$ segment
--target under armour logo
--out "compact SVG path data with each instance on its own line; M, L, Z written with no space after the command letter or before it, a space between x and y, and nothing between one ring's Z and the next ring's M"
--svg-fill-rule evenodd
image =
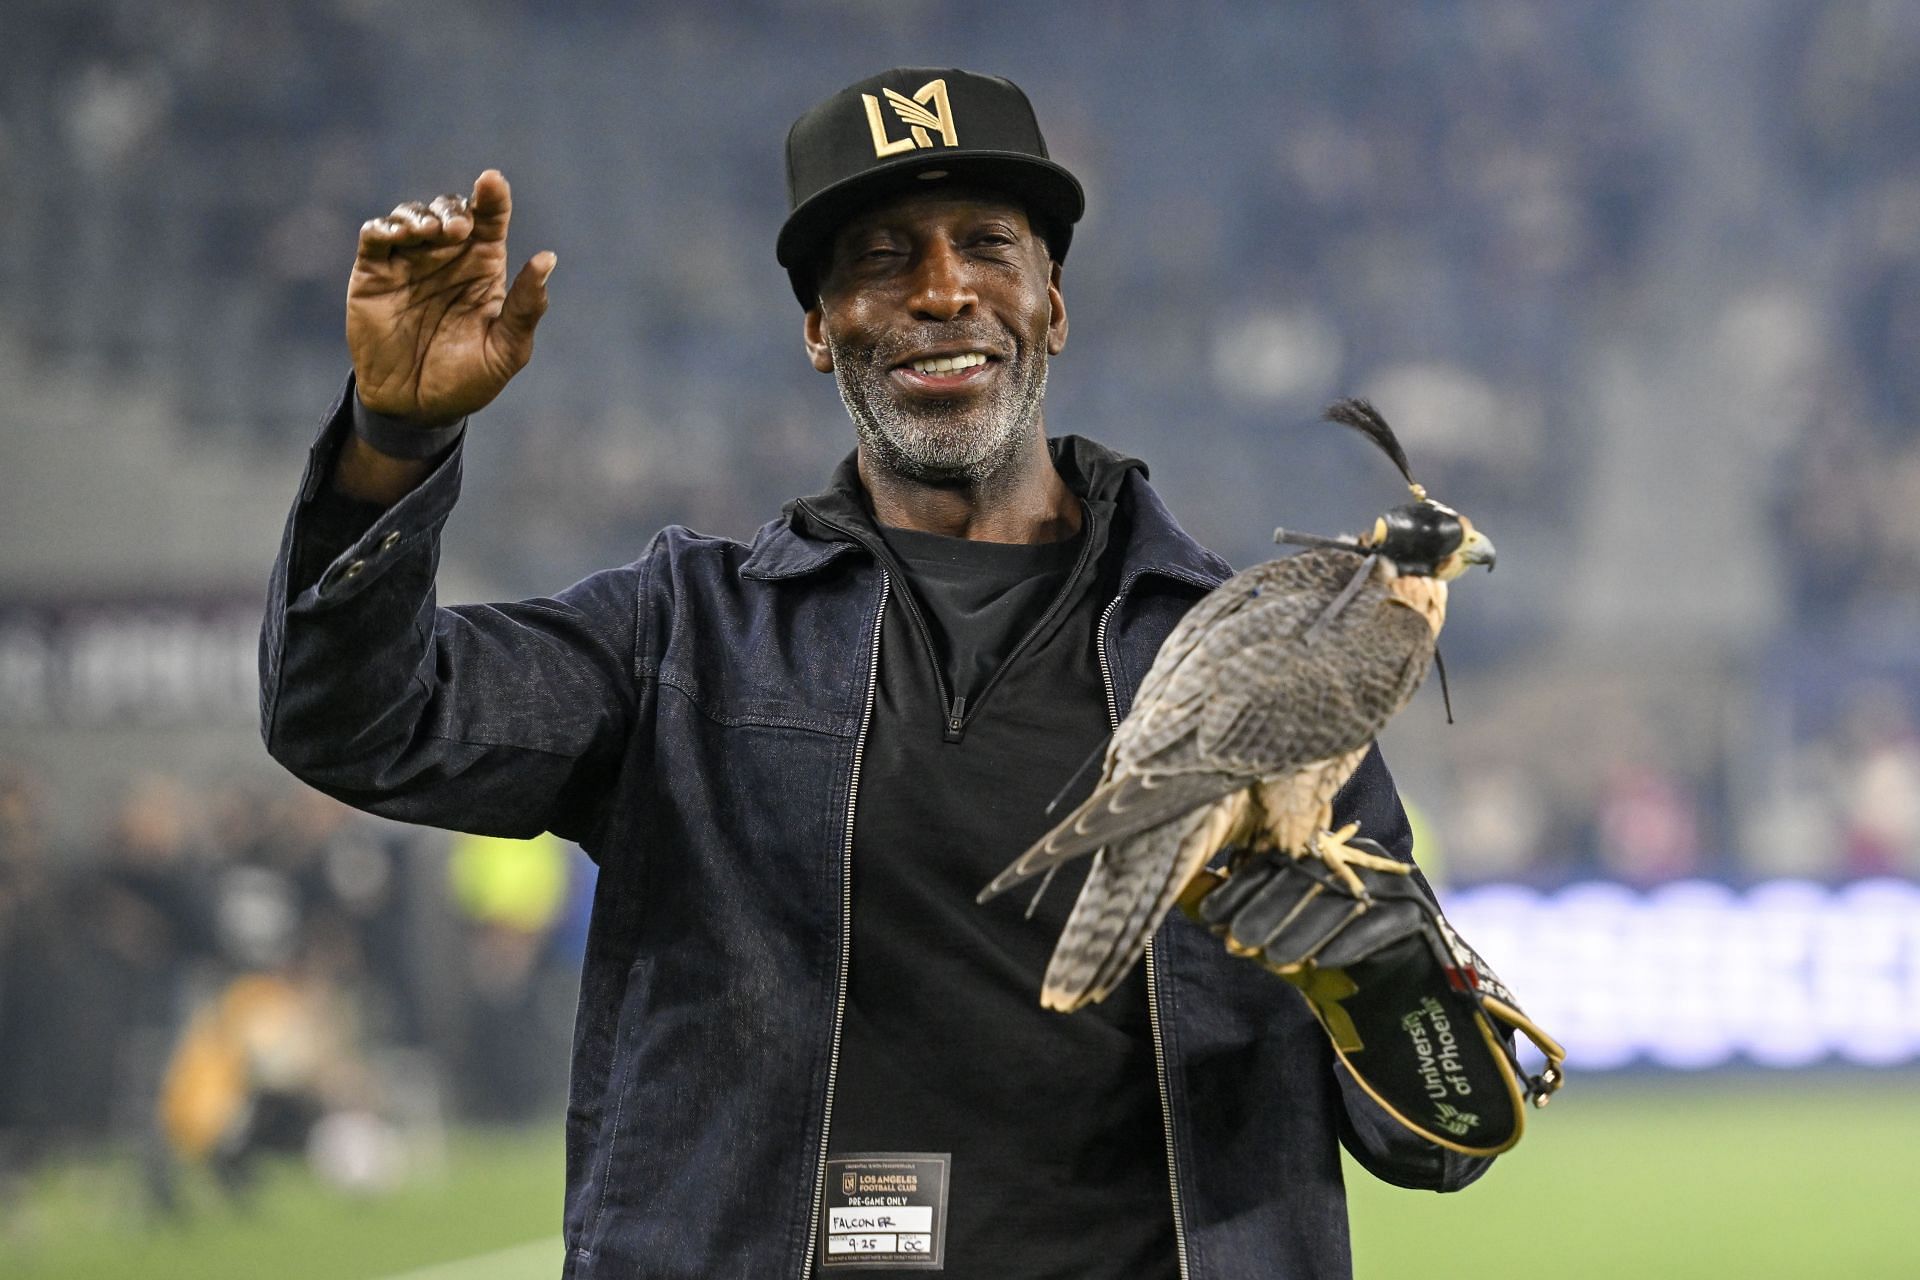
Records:
M883 88L887 103L908 129L908 136L897 139L887 137L887 124L882 115L880 99L871 94L862 94L876 157L884 157L919 148L934 147L932 133L937 132L947 147L958 147L958 142L945 79L936 79L923 86L910 97L889 88Z

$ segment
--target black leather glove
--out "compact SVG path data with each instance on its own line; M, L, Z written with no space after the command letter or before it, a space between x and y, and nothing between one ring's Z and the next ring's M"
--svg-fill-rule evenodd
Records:
M1429 1141L1466 1155L1489 1156L1510 1148L1522 1136L1526 1101L1542 1107L1563 1081L1564 1050L1528 1019L1509 990L1457 934L1413 876L1356 867L1365 892L1357 896L1317 859L1263 854L1228 858L1233 873L1203 871L1181 897L1188 915L1222 938L1230 952L1257 960L1300 990L1358 1083L1395 1119ZM1524 1072L1512 1043L1514 1030L1527 1035L1548 1060L1538 1076ZM1348 846L1387 857L1375 842L1351 838Z

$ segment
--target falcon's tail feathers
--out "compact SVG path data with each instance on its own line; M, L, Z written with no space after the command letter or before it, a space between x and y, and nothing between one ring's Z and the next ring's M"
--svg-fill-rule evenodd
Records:
M1044 977L1041 998L1042 1007L1068 1012L1104 999L1128 976L1185 885L1221 848L1244 815L1245 803L1229 798L1142 833L1123 845L1100 851Z
M1124 977L1142 952L1151 927L1142 935L1136 921L1158 895L1153 886L1138 882L1143 876L1171 861L1171 847L1180 842L1187 824L1176 820L1135 837L1118 849L1102 849L1096 856L1043 978L1040 1001L1045 1008L1067 1013L1105 997L1110 988L1101 981L1116 970Z
M1084 802L990 882L976 898L981 904L1034 876L1165 823L1247 785L1248 779L1226 774L1127 774L1103 784Z

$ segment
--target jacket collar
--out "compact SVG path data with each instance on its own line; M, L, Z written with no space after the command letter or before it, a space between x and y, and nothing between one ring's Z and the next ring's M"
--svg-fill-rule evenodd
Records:
M1112 503L1116 511L1115 540L1119 545L1121 590L1126 591L1143 574L1158 574L1208 590L1231 575L1232 567L1184 533L1147 481L1147 464L1083 437L1068 435L1047 441L1056 467L1072 491L1091 503ZM819 571L847 553L864 550L859 539L876 531L870 509L858 476L855 454L849 454L839 465L822 493L788 502L779 517L759 530L741 570L745 577L767 580L797 578Z
M1126 527L1121 564L1120 592L1123 596L1142 575L1156 574L1211 591L1235 572L1229 563L1197 542L1178 525L1171 513L1147 481L1144 469L1129 476L1120 505L1132 515Z

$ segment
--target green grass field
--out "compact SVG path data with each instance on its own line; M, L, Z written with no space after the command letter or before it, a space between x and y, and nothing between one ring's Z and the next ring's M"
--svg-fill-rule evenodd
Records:
M204 1179L189 1179L185 1222L150 1223L141 1212L137 1174L130 1162L80 1164L50 1171L29 1188L22 1203L0 1207L0 1276L8 1280L366 1280L545 1239L552 1243L509 1275L470 1268L449 1280L513 1280L514 1275L558 1277L563 1168L560 1121L533 1132L461 1133L449 1145L445 1166L435 1176L387 1196L369 1199L342 1193L314 1180L295 1162L268 1169L250 1208L241 1212Z
M1656 1084L1586 1083L1576 1073L1563 1095L1531 1118L1526 1137L1477 1184L1454 1196L1408 1192L1383 1185L1348 1166L1357 1277L1368 1280L1455 1275L1481 1280L1642 1280L1909 1280L1920 1275L1920 1244L1908 1227L1920 1161L1920 1079L1835 1073L1736 1079L1700 1077Z
M1809 1280L1904 1280L1920 1276L1920 1247L1907 1227L1920 1154L1920 1079L1816 1073L1797 1077L1695 1079L1649 1084L1574 1082L1485 1180L1462 1194L1444 1197L1386 1187L1349 1165L1357 1276L1362 1280L1464 1276L1476 1280L1622 1280ZM555 1280L562 1157L557 1124L535 1133L467 1134L453 1145L443 1177L389 1197L367 1202L327 1190L291 1167L270 1176L250 1214L237 1213L200 1187L193 1225L152 1228L140 1223L131 1169L94 1163L50 1172L0 1214L0 1277L29 1280L376 1280L447 1262L409 1280Z

